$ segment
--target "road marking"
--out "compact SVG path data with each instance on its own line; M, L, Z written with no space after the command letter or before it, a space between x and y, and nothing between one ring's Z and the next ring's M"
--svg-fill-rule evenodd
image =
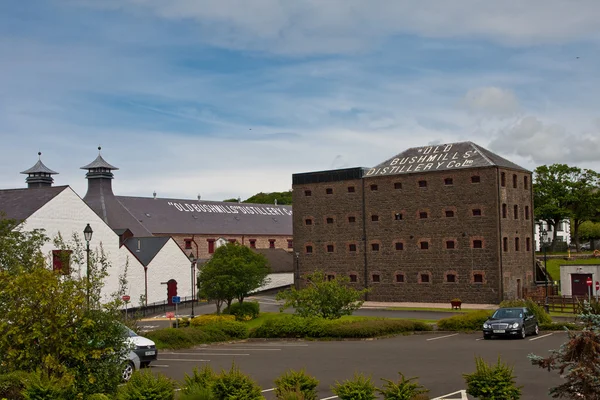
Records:
M210 353L200 352L196 353L180 352L161 352L160 355L168 354L169 355L202 355L202 356L206 355L227 356L248 356L251 354L239 353Z
M156 364L152 364L151 367L152 368L156 367L161 368L169 368L169 365L162 365Z
M211 360L199 359L160 359L160 361L173 361L190 362L208 362Z
M540 339L553 335L553 333L551 333L544 335L535 337L528 340L532 341Z
M452 337L458 335L458 333L453 334L449 335L448 335L437 337L426 339L426 341L431 341L445 338Z
M266 389L261 391L261 393L263 393L273 391L276 389L274 388L269 388L271 389Z
M274 349L266 348L246 348L242 347L226 348L217 348L212 347L208 348L202 348L192 349L200 352L207 351L281 351L281 349L279 348L272 348ZM161 352L161 354L194 354L196 353L191 353L169 352Z
M338 396L332 396L330 397L329 397L321 399L319 400L329 400L338 398Z
M485 338L477 338L479 339L474 339L477 341L483 340Z
M433 399L434 400L468 400L466 390L462 390L440 396ZM458 395L459 394L461 395L460 399L454 397L451 398L447 396L454 396Z

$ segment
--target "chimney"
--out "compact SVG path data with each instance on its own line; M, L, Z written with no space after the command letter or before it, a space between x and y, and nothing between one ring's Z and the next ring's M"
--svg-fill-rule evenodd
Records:
M41 152L38 152L38 160L36 164L28 170L21 172L21 174L27 174L26 183L28 184L28 188L51 187L54 181L52 175L58 174L58 173L46 167L41 160Z

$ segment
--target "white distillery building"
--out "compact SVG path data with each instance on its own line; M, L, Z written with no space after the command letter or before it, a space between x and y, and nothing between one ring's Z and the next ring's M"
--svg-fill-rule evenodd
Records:
M28 188L0 190L0 212L4 213L6 218L17 220L23 230L43 229L50 240L42 249L47 256L49 266L81 276L86 275L86 257L73 253L72 245L74 234L85 244L83 232L88 223L93 231L90 243L91 252L102 249L111 266L103 290L103 298L108 299L111 295L119 290L119 277L127 271L126 276L128 283L124 294L129 295L132 306L139 306L142 299L146 304L171 300L172 296L188 297L192 295L192 271L189 259L171 237L132 237L131 231L117 232L112 229L68 186L52 186L54 173L39 160L32 168L22 172L27 175ZM60 235L68 245L59 248L52 239ZM68 265L63 265L64 259L68 259Z
M536 251L543 251L541 236L541 232L546 229L548 236L547 240L551 241L554 236L553 226L544 221L537 221L535 225L535 236ZM558 241L566 243L567 248L571 243L570 219L566 219L559 222L557 230L556 235L557 242Z

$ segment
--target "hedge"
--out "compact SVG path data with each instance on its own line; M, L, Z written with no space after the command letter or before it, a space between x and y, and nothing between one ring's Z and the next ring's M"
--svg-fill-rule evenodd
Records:
M543 307L539 305L531 299L525 300L506 300L501 302L499 306L502 307L527 307L536 317L539 325L552 323L552 320L549 314L546 313Z
M484 322L492 315L491 311L482 310L480 311L471 312L464 314L462 314L439 320L437 325L440 330L451 331L472 331L481 330Z
M560 331L565 329L566 328L569 330L577 331L582 330L584 326L581 324L572 323L568 322L552 322L554 323L549 323L539 324L539 326L540 330L545 331Z
M201 328L196 327L192 327L177 329L170 328L151 331L144 334L147 338L154 341L158 349L178 349L189 348L197 345L231 340L232 338L223 331L214 327L206 326Z

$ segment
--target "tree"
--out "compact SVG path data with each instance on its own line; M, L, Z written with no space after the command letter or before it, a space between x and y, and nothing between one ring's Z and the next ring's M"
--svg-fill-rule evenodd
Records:
M256 253L247 247L236 243L229 243L216 249L214 256L201 267L198 282L199 295L215 302L218 315L221 311L221 307L225 302L229 307L235 298L241 303L249 293L267 283L267 277L270 272L267 260L263 255Z
M121 379L122 364L129 349L125 339L125 331L120 322L120 313L116 303L100 304L100 295L106 270L110 266L101 251L95 251L90 255L93 280L81 279L75 271L53 271L47 268L40 248L48 240L41 231L22 232L14 221L0 219L0 227L14 227L0 232L0 246L14 245L9 257L4 257L0 271L0 362L3 372L23 371L28 372L38 371L44 376L72 382L74 392L84 398L93 393L114 393ZM86 298L89 283L90 290L93 307L88 308Z
M357 290L349 286L349 278L345 277L339 277L329 280L327 276L321 271L317 271L305 277L308 284L307 288L299 289L291 288L277 294L277 300L284 300L284 305L280 308L283 310L291 307L295 308L295 313L303 317L316 316L329 319L337 319L345 315L350 315L362 305L364 296L370 289Z
M579 231L581 224L592 219L597 217L600 213L600 174L588 169L580 170L573 176L573 180L570 185L572 194L569 206L572 216L573 225L573 230L572 234L577 250L579 250Z
M264 204L274 204L276 200L278 205L292 205L292 191L285 191L283 192L276 192L266 193L260 192L254 195L243 201L243 203ZM230 199L222 200L225 202L238 202L239 199L232 198Z
M554 398L563 398L593 400L600 400L600 315L592 314L590 305L586 303L584 307L584 313L578 317L586 325L581 332L569 332L567 341L557 350L553 350L550 355L544 358L536 355L529 355L532 364L548 370L548 371L557 370L562 378L564 383L550 389L550 395Z
M580 239L587 241L592 240L596 240L600 239L600 223L598 222L586 221L581 224L579 228L579 235Z

